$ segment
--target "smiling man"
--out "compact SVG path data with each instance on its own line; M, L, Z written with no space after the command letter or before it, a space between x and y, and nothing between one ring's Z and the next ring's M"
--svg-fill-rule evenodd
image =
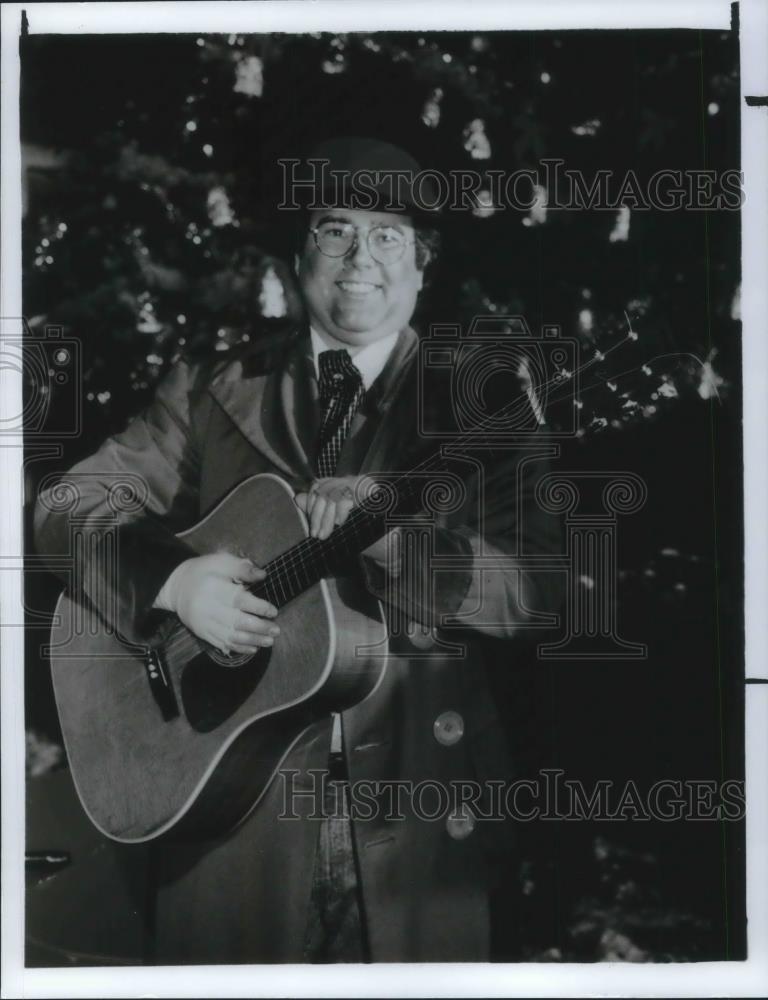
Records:
M387 666L377 687L359 703L318 717L291 746L263 799L233 833L214 841L154 847L152 960L163 963L385 961L481 961L490 958L490 898L508 884L504 866L513 855L504 824L479 822L485 789L510 777L502 727L487 681L487 642L513 637L534 611L551 611L557 600L551 574L537 574L515 562L521 538L527 539L526 555L555 552L559 545L558 524L534 502L535 483L545 470L545 451L518 458L475 450L459 502L424 512L418 527L401 523L342 573L351 594L366 592L383 601L390 633ZM196 523L241 481L257 473L276 473L292 486L314 537L327 537L382 474L407 472L435 450L435 439L419 437L423 404L434 413L452 403L420 382L417 335L410 322L438 245L433 220L406 183L399 207L387 201L385 184L367 209L339 194L302 214L296 271L308 321L277 347L252 336L246 349L210 363L179 363L162 382L152 405L71 472L83 474L78 518L92 519L95 545L82 547L80 558L96 560L99 517L107 510L109 475L127 470L144 478L149 492L148 508L120 528L120 575L98 582L89 596L105 616L116 606L116 623L123 635L151 644L175 618L223 652L249 652L287 641L277 609L245 589L265 573L233 552L196 556L175 535ZM403 150L375 139L346 138L329 141L313 153L344 177L362 171L415 176L419 165ZM41 552L67 553L69 519L52 503L38 504L36 541ZM450 790L475 782L480 798L456 803ZM449 559L451 568L435 572L431 555ZM270 510L252 511L269 524ZM462 631L442 632L453 620ZM83 564L80 579L93 579Z
M308 230L319 254L313 253L311 245L299 261L298 273L311 323L334 343L359 348L393 337L410 321L423 280L423 270L418 266L415 251L416 233L410 216L399 216L393 213L345 210L312 212Z

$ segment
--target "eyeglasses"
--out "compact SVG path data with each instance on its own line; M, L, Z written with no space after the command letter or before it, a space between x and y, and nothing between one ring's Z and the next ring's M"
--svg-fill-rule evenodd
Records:
M341 258L358 248L359 230L349 222L327 221L316 227L310 227L317 248L323 255L333 258ZM408 240L403 232L391 225L379 224L367 229L366 244L371 257L380 264L394 264L401 259L407 247L414 244L415 240Z

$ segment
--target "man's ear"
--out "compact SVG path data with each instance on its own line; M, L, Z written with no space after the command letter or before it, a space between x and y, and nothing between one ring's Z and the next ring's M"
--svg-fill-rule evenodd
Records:
M294 272L298 275L300 263L300 256L298 252L295 252L294 257Z

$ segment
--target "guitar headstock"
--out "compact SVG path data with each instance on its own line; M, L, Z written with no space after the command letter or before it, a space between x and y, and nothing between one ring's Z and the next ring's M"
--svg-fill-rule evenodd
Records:
M582 342L577 369L563 372L559 388L549 387L546 424L556 432L574 423L572 412L566 412L566 408L577 410L575 437L582 442L594 434L622 430L645 421L658 419L682 398L696 395L702 399L719 399L725 382L713 369L714 350L703 360L694 354L677 352L650 355L644 348L642 337L632 326L629 316L625 313L624 330L607 328L602 337L591 337Z

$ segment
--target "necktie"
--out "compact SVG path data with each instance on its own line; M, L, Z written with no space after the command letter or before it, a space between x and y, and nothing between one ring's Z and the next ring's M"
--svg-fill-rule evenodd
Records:
M319 391L323 414L320 432L317 468L320 477L329 477L334 475L339 456L354 416L362 401L365 392L362 377L345 349L324 351L319 354Z

